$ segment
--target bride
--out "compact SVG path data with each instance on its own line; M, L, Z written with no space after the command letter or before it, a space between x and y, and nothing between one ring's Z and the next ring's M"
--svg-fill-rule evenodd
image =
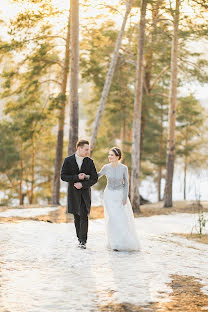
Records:
M114 147L110 149L108 159L109 157L109 164L104 165L100 172L98 173L98 177L105 175L107 178L107 183L106 187L104 191L104 214L106 226L107 238L109 248L115 251L128 251L139 250L139 243L136 231L134 217L130 201L128 197L128 168L124 164L120 163L121 155L121 151L118 147Z

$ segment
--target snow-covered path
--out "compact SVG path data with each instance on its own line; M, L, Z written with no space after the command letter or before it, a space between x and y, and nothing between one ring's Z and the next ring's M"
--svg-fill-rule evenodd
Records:
M88 242L86 250L80 250L77 245L73 223L59 224L31 221L0 224L0 237L1 241L0 256L0 311L17 312L50 312L99 311L98 306L102 304L127 302L140 305L159 300L165 300L170 290L167 286L171 274L190 275L200 278L206 292L208 286L208 246L173 235L172 233L190 233L197 216L189 214L179 214L175 215L163 215L136 219L136 225L142 248L140 252L115 252L107 250L105 246L105 237L104 220L96 220L90 221Z

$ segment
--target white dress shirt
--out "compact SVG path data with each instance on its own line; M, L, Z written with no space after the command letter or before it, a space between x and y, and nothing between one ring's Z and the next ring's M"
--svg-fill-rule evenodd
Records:
M75 152L75 156L77 164L79 168L80 171L83 161L83 159L86 157L81 157L76 153Z

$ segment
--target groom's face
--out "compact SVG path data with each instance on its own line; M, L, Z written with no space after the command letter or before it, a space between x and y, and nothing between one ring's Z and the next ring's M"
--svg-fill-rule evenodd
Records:
M90 148L88 144L84 144L83 146L79 146L77 150L79 156L82 157L88 157L90 154Z

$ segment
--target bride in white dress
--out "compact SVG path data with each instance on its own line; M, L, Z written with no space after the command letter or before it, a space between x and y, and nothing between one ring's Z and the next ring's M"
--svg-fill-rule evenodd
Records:
M139 243L136 231L134 217L130 201L128 197L128 168L124 164L120 163L121 155L121 151L118 147L113 147L109 152L109 164L104 165L100 172L98 173L98 177L105 175L107 178L107 183L106 187L104 191L104 215L106 227L107 239L108 243L107 247L116 251L128 251L139 250Z

